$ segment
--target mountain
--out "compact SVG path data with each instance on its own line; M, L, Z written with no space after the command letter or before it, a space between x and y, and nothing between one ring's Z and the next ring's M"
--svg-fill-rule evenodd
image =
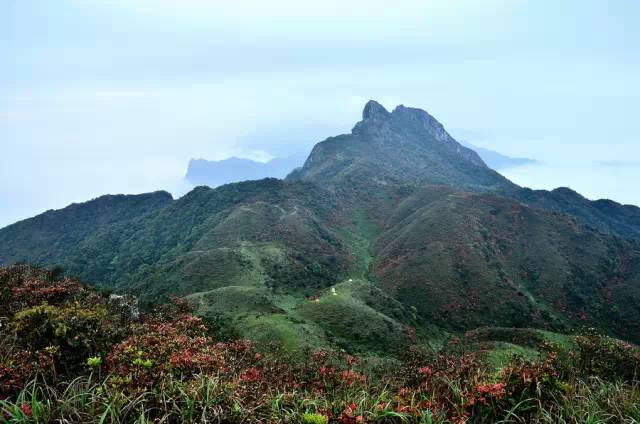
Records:
M295 155L291 156L275 158L267 162L261 162L243 158L233 157L218 161L210 161L203 159L194 159L190 160L185 178L189 182L194 185L205 185L211 187L215 187L226 184L250 180L254 180L266 178L284 178L296 169L301 167L305 162L307 155ZM468 143L460 142L463 146L475 151L489 167L496 170L536 163L534 160L525 158L515 158L503 155L494 151L478 147Z
M640 209L607 201L589 201L571 190L535 191L519 187L488 167L476 152L457 143L437 120L423 110L399 106L390 112L371 100L351 133L332 137L316 145L302 167L282 180L272 178L224 185L216 188L198 187L178 200L161 193L123 198L126 202L105 197L26 220L0 230L0 264L23 261L62 266L70 273L118 291L135 291L144 300L162 299L174 294L187 296L207 319L228 324L241 335L262 342L280 341L287 349L296 350L303 346L339 346L351 352L384 354L402 351L409 343L438 343L445 335L486 326L532 327L570 332L586 324L631 341L640 341Z
M265 163L251 160L234 157L218 161L209 161L202 159L192 159L189 164L186 176L187 181L195 185L206 185L212 187L216 187L225 184L249 180L254 180L266 178L283 178L296 168L302 166L306 158L306 155L295 155L283 158L275 158Z
M460 141L460 144L473 150L478 154L487 165L493 169L498 170L533 164L537 163L537 161L532 159L507 156L495 151L476 146L470 143Z
M390 113L376 101L369 101L363 111L363 119L353 128L352 133L330 138L316 145L302 168L288 178L311 181L334 190L364 184L369 188L386 186L436 184L449 184L465 190L509 191L517 187L486 165L476 152L459 144L450 136L439 122L425 111L400 105Z
M423 110L399 106L390 113L380 104L372 100L364 108L362 121L356 124L351 133L330 138L316 145L302 168L290 174L287 178L311 181L333 190L343 191L347 199L355 198L371 202L373 197L384 199L376 203L377 208L386 208L387 203L399 201L394 193L411 191L415 187L430 184L442 184L469 191L498 193L527 204L532 207L550 210L573 216L581 222L602 232L627 238L640 239L640 208L632 205L622 205L609 200L590 201L569 188L559 188L553 191L535 190L519 187L486 165L477 153L454 140L437 120Z

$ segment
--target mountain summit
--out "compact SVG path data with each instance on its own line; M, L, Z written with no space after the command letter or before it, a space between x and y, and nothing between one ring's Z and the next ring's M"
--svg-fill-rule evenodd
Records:
M364 121L369 120L379 120L389 118L390 114L383 106L374 100L369 100L365 105L364 110L363 108L362 118Z
M449 145L468 160L479 166L486 166L480 158L475 152L459 148L463 146L455 141L447 132L442 124L431 115L422 109L405 107L404 105L398 105L390 114L382 105L371 99L365 106L362 114L363 118L361 122L357 123L352 132L364 134L379 131L383 126L390 131L403 132L409 129L415 130L426 140L432 139Z
M362 120L355 125L351 133L329 138L315 146L302 169L289 177L315 182L335 189L341 186L362 183L371 186L440 184L472 190L492 191L513 189L514 185L499 174L487 167L477 153L461 145L449 135L442 124L425 111L400 105L390 112L374 100L370 100L363 109Z

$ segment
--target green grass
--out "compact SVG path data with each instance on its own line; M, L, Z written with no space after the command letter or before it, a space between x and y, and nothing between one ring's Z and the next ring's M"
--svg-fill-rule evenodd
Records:
M381 228L369 218L364 210L357 210L354 214L351 226L341 229L339 233L342 238L349 247L349 251L355 260L353 265L350 271L350 275L354 278L360 278L369 280L373 280L373 275L371 272L371 266L374 260L374 256L372 252L372 245L382 232Z
M276 292L264 286L230 286L191 295L186 298L196 306L198 314L206 318L225 317L227 325L231 325L236 334L256 341L260 344L278 343L284 349L290 352L299 351L307 347L340 347L349 352L370 355L397 353L409 341L405 334L406 328L417 326L413 312L388 296L380 289L368 281L357 279L348 279L334 286L337 295L331 294L330 288L320 292L321 298L316 302L313 297L305 298L298 293L287 294ZM444 335L436 328L419 327L417 331L418 342L430 343L434 339L443 339Z
M297 314L305 319L316 323L334 339L337 345L349 351L356 352L392 352L400 350L408 341L405 336L403 324L376 310L353 296L349 289L343 285L337 285L335 295L330 291L322 296L318 302L311 301L301 305L297 310Z
M421 401L433 399L434 394L428 393L401 401L409 408L406 412L396 411L394 405L398 402L397 387L371 385L366 387L344 388L329 392L315 392L309 388L290 389L278 388L249 403L242 396L254 396L233 391L234 385L212 376L196 376L189 384L176 380L167 379L161 390L148 391L132 395L114 389L106 382L91 376L79 377L67 384L49 385L39 380L30 381L12 400L0 400L0 415L2 423L36 423L59 422L108 423L184 422L216 422L239 423L282 422L321 424L329 423L328 414L339 417L353 405L357 406L350 417L363 416L370 423L459 423L453 417L456 407L463 411L463 399L450 399L450 415L439 415L421 405ZM608 382L594 378L573 382L553 397L542 402L538 397L546 394L534 394L518 402L503 404L488 416L472 416L465 422L483 424L493 423L596 424L638 424L640 420L640 386ZM447 384L453 392L463 381L451 380Z
M252 340L259 346L267 348L275 348L283 349L290 353L297 353L301 354L306 349L315 349L329 345L324 333L320 327L316 324L297 320L284 314L252 314L238 318L237 323L238 331L242 337Z
M568 351L576 347L575 338L569 335L558 333L542 330L536 330L543 338L546 341L554 344L560 348L561 350Z
M542 356L539 351L532 348L517 345L509 343L499 342L492 343L491 349L485 352L484 359L487 365L498 370L505 366L516 356L529 361L539 360Z
M198 314L204 317L219 315L226 315L233 317L243 314L254 313L277 313L283 311L273 303L273 297L268 289L256 287L228 286L206 292L193 294L186 299L196 305Z

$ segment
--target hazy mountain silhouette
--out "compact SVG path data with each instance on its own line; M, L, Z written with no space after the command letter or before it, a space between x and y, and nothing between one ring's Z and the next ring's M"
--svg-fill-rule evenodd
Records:
M267 162L260 162L248 159L233 157L218 161L208 161L204 159L192 159L189 164L186 176L187 181L195 185L206 185L212 187L216 187L224 184L249 180L255 180L265 178L283 178L296 168L302 166L306 158L306 154L301 154L282 158L275 158Z
M507 156L495 151L476 146L468 142L460 141L460 144L475 151L490 168L497 170L507 169L510 168L538 163L536 160L527 158L513 157Z

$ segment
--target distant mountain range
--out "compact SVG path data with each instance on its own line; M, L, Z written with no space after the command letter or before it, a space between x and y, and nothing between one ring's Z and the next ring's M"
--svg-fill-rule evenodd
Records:
M476 146L470 143L461 141L460 144L475 151L490 168L497 170L501 170L521 166L539 163L536 160L527 158L511 157L507 156L495 151Z
M296 169L302 166L307 158L307 154L299 154L282 158L275 158L267 162L262 162L235 157L217 161L210 161L203 159L192 159L189 164L186 176L187 181L194 185L206 185L212 187L216 187L224 184L266 178L283 178ZM522 158L513 158L488 149L481 148L465 142L461 142L462 145L475 151L488 166L494 169L499 170L537 163L534 159Z
M261 342L280 341L285 348L336 346L355 353L397 353L413 343L437 343L443 335L483 327L530 327L568 332L587 325L631 341L640 342L640 209L606 200L590 201L568 188L546 191L521 188L488 166L479 153L456 142L436 119L423 110L400 105L391 111L370 100L351 133L331 137L315 145L304 164L283 179L272 178L222 185L216 188L198 187L176 201L165 191L137 196L107 196L27 219L0 230L0 265L21 261L65 268L68 272L112 289L138 293L143 300L159 300L174 294L188 296L203 317L227 320L242 336ZM190 167L190 178L209 178L210 163L195 160ZM246 162L227 161L223 166L231 170L211 185L239 175L233 165L244 167Z
M248 159L233 157L218 161L208 161L204 159L192 159L189 164L186 176L187 181L195 185L206 185L212 187L216 187L225 184L250 180L255 180L265 178L278 178L282 179L295 169L303 165L307 155L302 154L283 158L275 158L267 162L260 162Z

